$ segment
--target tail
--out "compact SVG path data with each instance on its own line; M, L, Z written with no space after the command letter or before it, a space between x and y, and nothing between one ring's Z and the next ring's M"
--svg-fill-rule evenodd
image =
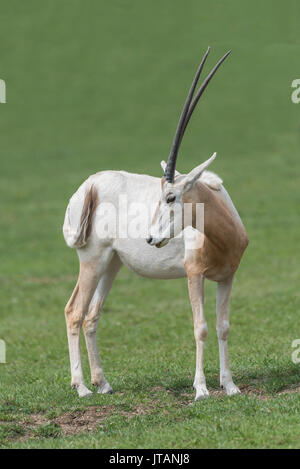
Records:
M68 246L72 248L79 248L84 247L87 243L91 233L94 215L98 204L98 192L94 185L91 185L90 188L85 191L84 200L83 199L81 191L73 195L67 208L63 229L64 238Z

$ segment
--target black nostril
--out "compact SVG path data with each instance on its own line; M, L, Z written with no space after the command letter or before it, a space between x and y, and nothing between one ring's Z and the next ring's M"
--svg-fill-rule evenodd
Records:
M151 243L153 238L150 236L146 239L146 240L149 245Z

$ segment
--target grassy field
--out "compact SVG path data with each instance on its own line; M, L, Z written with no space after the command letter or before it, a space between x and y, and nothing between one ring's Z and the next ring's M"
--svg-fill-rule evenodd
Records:
M300 447L300 366L291 362L292 341L300 337L299 295L300 273L299 261L300 105L291 103L291 82L300 75L299 4L295 1L183 1L71 0L46 2L13 0L1 3L0 56L0 78L7 82L7 104L0 104L1 206L1 259L0 336L7 344L7 364L0 364L0 445L5 448L212 448ZM99 344L105 374L116 394L95 397L81 401L70 388L69 362L63 308L73 289L78 268L76 253L65 246L61 230L67 200L87 176L102 169L121 169L161 176L159 161L167 157L183 99L197 64L209 44L212 49L209 67L229 48L233 53L216 76L191 121L177 166L184 173L218 150L212 169L222 176L246 226L251 241L235 280L231 305L230 361L235 380L243 395L229 399L218 388L219 365L215 322L215 284L206 284L206 313L209 331L205 355L205 370L211 398L195 403L192 385L195 362L195 350L192 320L185 279L162 282L140 278L123 268L116 280L100 321ZM85 381L89 382L86 352L84 348Z

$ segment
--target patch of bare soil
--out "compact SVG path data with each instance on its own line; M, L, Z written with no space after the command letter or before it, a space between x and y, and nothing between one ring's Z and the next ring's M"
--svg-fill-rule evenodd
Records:
M84 411L74 412L68 412L61 415L53 419L51 419L51 423L57 424L61 429L64 435L73 435L79 433L83 431L94 431L101 426L101 421L107 417L113 414L116 409L112 406L98 407L90 407Z
M298 393L296 392L300 393L300 385L298 386L297 386L289 388L284 389L278 393L280 395L290 393Z
M138 405L129 411L125 411L121 410L115 406L91 406L84 410L71 412L67 412L59 416L49 419L47 419L45 415L40 413L29 415L22 423L25 433L19 440L24 440L30 437L36 436L38 430L48 424L54 424L59 427L63 436L74 435L84 432L92 432L100 428L101 428L101 423L108 417L116 413L124 416L128 418L145 414L151 411L152 406L146 407L142 405ZM153 408L155 407L155 403L153 403Z
M85 409L87 410L72 412L67 412L61 415L48 420L43 414L31 414L24 424L28 433L33 433L40 427L45 425L49 422L58 425L63 435L72 435L77 434L83 431L93 431L100 426L103 419L113 414L116 409L112 406L95 406Z

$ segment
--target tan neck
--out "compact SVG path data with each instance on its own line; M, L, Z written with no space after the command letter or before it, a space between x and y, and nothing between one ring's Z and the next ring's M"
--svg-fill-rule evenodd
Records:
M230 248L230 246L238 234L236 223L229 209L215 194L215 193L204 184L198 181L190 191L184 194L183 201L185 203L193 203L193 227L196 227L195 221L196 207L196 203L204 203L204 231L206 238L216 246L225 251Z

